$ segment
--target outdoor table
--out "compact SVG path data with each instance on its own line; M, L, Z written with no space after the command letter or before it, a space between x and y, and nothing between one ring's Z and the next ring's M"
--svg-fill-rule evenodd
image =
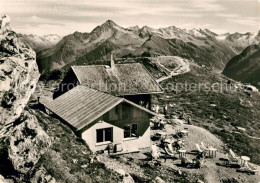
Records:
M180 133L181 133L185 136L189 136L188 135L189 132L186 130L181 130Z
M212 157L216 157L216 155L217 149L212 147L208 148L209 153L209 157L214 158Z
M186 153L187 151L182 149L177 151L179 152L179 155L180 159L182 157L186 157Z
M250 162L250 158L246 156L241 156L241 165L244 166L245 166L245 163L246 165L249 160Z

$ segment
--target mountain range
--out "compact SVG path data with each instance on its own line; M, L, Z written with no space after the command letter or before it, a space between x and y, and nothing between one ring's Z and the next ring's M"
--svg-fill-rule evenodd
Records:
M23 42L27 44L37 52L44 50L53 46L59 42L62 38L63 37L56 34L50 34L42 36L35 35L31 34L28 35L24 34L18 34L18 36Z
M49 46L48 49L43 48L36 50L37 54L37 62L41 73L56 69L67 68L71 65L80 65L87 64L92 61L101 60L105 60L109 58L109 55L112 51L116 57L133 57L146 56L169 55L178 56L195 61L198 65L207 67L215 70L222 71L229 60L244 50L246 47L260 42L260 33L247 33L243 34L239 33L219 35L207 29L194 29L190 30L182 29L172 26L165 28L156 29L146 26L140 28L136 26L128 28L124 28L109 20L97 27L89 33L75 32L62 38L57 44Z

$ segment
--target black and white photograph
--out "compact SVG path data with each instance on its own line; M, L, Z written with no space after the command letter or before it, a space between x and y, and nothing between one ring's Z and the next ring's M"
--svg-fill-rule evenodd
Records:
M260 0L0 0L0 183L260 183Z

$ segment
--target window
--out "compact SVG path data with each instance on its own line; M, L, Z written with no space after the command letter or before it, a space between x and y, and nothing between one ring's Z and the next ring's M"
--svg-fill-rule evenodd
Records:
M138 125L136 124L133 124L129 125L125 125L124 128L124 138L129 138L138 137Z
M111 143L112 141L112 128L106 128L104 129L100 129L96 130L96 141L97 143L110 141Z

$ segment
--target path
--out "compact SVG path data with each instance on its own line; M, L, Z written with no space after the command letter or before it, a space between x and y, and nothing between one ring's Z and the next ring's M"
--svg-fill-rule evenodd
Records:
M171 57L175 58L173 60L178 66L172 70L172 71L168 69L159 62L157 64L164 69L170 73L168 76L163 77L159 79L157 79L157 82L161 82L170 78L177 75L186 73L190 71L190 65L187 59L184 59L180 57L170 56L162 56L158 58L167 57Z

